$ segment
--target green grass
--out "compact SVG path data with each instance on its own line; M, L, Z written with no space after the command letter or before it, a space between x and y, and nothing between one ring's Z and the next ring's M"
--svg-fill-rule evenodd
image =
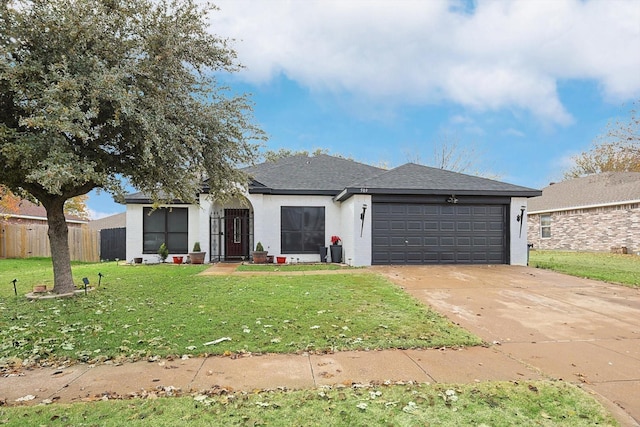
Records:
M271 272L275 272L279 271L283 272L292 271L311 271L334 270L350 269L353 267L346 267L341 265L328 263L322 263L318 264L244 264L239 266L236 270L239 271L250 271Z
M164 264L158 265L74 264L73 271L76 282L87 276L93 284L97 284L99 271L104 275L100 288L88 294L70 299L28 301L23 295L39 283L51 283L50 260L0 260L0 359L0 363L59 363L65 360L91 362L110 360L136 360L151 356L222 354L238 352L271 352L282 353L383 348L417 348L481 344L480 340L414 299L382 277L366 273L350 274L291 276L197 276L206 266ZM19 296L14 298L11 280L18 277ZM224 337L232 339L208 346L203 344Z
M612 283L617 283L632 287L640 287L640 257L633 255L625 255L605 253L574 252L562 251L548 251L536 250L530 252L530 258L529 265L534 267L548 269L576 276L600 280Z
M428 425L447 426L574 426L617 425L616 421L592 398L574 386L560 382L539 382L514 383L500 382L463 385L401 385L351 388L329 388L288 392L278 391L254 393L212 393L178 398L146 399L29 407L0 407L0 424L11 426L37 425L112 426L244 426L248 425L273 426L424 426Z

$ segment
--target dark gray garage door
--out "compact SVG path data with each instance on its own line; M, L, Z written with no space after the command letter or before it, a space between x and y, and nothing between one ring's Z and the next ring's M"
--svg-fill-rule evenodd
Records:
M507 250L505 205L469 205L435 204L379 203L373 203L372 210L373 229L372 234L372 264L502 264L507 262Z

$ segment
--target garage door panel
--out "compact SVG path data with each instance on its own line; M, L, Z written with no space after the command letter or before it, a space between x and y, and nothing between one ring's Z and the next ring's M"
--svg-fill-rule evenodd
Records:
M411 236L407 237L405 242L408 247L422 247L423 245L423 240L422 236Z
M437 231L439 227L439 226L438 222L434 221L425 221L424 224L424 230L426 231L430 230L433 231Z
M464 237L458 237L456 240L456 245L458 248L465 247L471 247L472 245L472 241L471 237L466 236Z
M381 231L388 230L390 229L389 224L389 222L385 220L377 220L373 222L373 229Z
M393 215L406 215L407 211L407 205L395 205L395 204L391 206L390 213Z
M503 227L503 222L493 221L489 223L489 230L494 231L502 231Z
M486 231L488 228L487 222L483 221L483 222L478 221L474 221L473 224L472 228L474 232L479 232Z
M456 261L459 263L470 263L472 260L471 252L465 251L458 251L457 254Z
M377 264L431 264L454 263L503 263L507 262L506 237L506 207L502 205L474 205L373 203L372 263Z
M406 221L395 220L390 222L390 226L389 229L392 230L398 230L405 231L407 227Z
M407 205L407 207L406 212L407 216L422 216L423 214L423 210L421 205Z
M455 238L451 236L447 236L445 237L441 237L440 240L440 245L443 247L450 247L455 246Z
M393 236L389 239L390 241L390 246L393 247L400 247L402 248L406 246L406 241L405 237Z
M440 225L439 230L443 232L449 232L454 230L455 228L455 222L447 220L445 221L440 222Z
M459 232L466 232L471 231L472 227L471 222L467 221L468 220L464 220L456 223L456 230Z
M417 221L409 220L411 221L407 221L406 226L407 230L413 232L418 231L418 232L423 230L423 225L422 221Z
M439 241L438 237L434 236L430 236L432 237L424 237L423 242L424 240L424 246L427 247L437 247L438 243L439 245Z
M449 217L454 215L456 211L454 206L452 205L440 205L439 217L440 216L449 216Z
M374 236L372 240L372 245L375 247L385 247L390 245L390 238L386 236Z

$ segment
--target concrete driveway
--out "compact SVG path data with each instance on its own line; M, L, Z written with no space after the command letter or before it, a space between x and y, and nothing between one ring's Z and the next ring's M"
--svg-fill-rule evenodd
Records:
M386 276L414 296L489 343L493 343L498 350L524 363L537 368L550 377L580 384L627 412L640 425L640 290L574 277L539 269L511 266L386 266L371 268Z

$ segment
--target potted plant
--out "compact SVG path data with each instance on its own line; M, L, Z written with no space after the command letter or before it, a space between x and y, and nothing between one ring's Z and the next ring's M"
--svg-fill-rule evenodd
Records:
M169 254L169 251L165 243L162 243L158 250L158 254L162 263L164 263Z
M331 262L336 263L342 263L342 252L341 237L333 235L335 236L331 236L331 243L330 248L331 258Z
M256 243L256 248L254 252L253 250L253 262L256 263L266 263L267 261L267 256L268 252L264 250L264 248L261 242Z
M202 252L201 249L200 244L199 242L195 242L193 247L193 251L189 253L189 257L192 264L203 264L204 262L206 252Z

